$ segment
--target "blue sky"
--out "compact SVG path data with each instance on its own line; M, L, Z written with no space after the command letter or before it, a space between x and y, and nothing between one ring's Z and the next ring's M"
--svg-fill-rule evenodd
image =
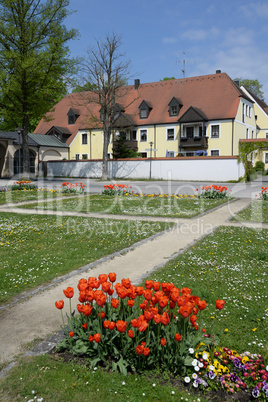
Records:
M77 11L65 22L68 28L77 28L81 34L79 39L69 42L69 46L72 56L82 56L86 54L86 49L95 45L95 38L100 40L113 31L117 34L122 35L122 43L121 50L126 54L126 58L130 60L132 65L129 84L136 78L140 79L141 83L158 81L165 77L183 78L183 60L185 60L185 77L212 74L217 70L225 72L232 78L238 78L258 79L263 86L264 96L268 103L268 1L260 0L255 1L241 0L168 0L113 0L70 0L70 8Z

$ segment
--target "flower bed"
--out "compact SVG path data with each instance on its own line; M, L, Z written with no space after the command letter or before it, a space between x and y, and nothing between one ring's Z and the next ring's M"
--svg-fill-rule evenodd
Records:
M121 196L129 193L128 188L130 188L132 187L127 185L121 184L112 184L108 185L104 185L104 189L102 192L103 195L113 196L117 195Z
M61 189L61 193L66 194L77 194L78 192L83 193L84 193L85 189L85 186L81 181L79 186L78 187L78 183L72 184L74 183L64 182L63 181Z
M14 183L11 187L11 191L22 190L36 190L38 186L30 181L25 180L21 180L21 181L14 182Z
M198 198L217 199L227 198L231 196L227 194L228 187L224 186L216 185L210 185L208 186L203 186L199 195L198 193ZM198 192L198 188L194 191Z
M81 279L78 284L79 294L77 308L78 312L72 311L71 300L74 295L74 289L70 287L64 290L64 294L70 301L70 313L67 317L68 327L64 341L60 345L59 350L68 350L74 354L88 356L91 361L91 368L100 364L105 365L124 374L128 371L140 371L154 368L160 365L162 369L184 376L185 383L201 389L214 389L223 388L231 393L240 390L250 390L254 395L263 396L267 395L268 367L265 367L261 356L253 356L248 353L241 355L226 348L219 349L215 347L215 337L207 333L206 329L202 327L202 311L207 307L207 302L191 294L191 289L185 287L180 289L171 283L163 283L147 280L144 287L132 285L129 279L122 279L121 283L116 283L116 274L102 275L96 278ZM217 299L215 309L220 310L224 307L225 301ZM56 307L62 311L65 302L61 300L55 303Z
M265 186L261 187L261 192L259 193L260 195L260 199L264 201L268 201L268 187L263 187Z

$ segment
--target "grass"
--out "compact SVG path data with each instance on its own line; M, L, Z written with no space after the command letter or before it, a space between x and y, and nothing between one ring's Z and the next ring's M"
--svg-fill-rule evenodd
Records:
M163 381L163 376L156 373L149 373L141 375L130 375L123 377L119 374L112 374L99 369L90 371L84 362L80 363L73 360L67 362L57 355L45 355L39 357L23 359L17 367L13 369L9 376L1 381L0 394L0 399L4 401L26 401L33 400L34 396L38 402L42 397L44 402L51 401L76 401L80 400L91 401L123 401L127 400L132 401L176 401L181 399L191 401L205 401L205 399L197 396L191 391L187 391L179 387L178 383L172 384L168 381Z
M249 206L232 218L232 221L244 221L257 222L268 223L268 201L256 200Z
M95 219L76 217L52 216L33 216L4 213L0 213L0 257L1 261L0 276L0 302L3 303L22 292L30 289L98 259L102 257L113 253L172 226L172 223L156 222L126 221Z
M172 282L179 287L190 287L193 294L205 299L208 303L207 308L203 311L199 320L203 322L209 333L217 333L219 340L219 344L236 350L241 353L247 350L253 353L263 353L268 360L268 295L267 280L268 254L268 230L263 230L229 227L222 227L212 234L208 236L170 263L150 276L150 279L162 282ZM224 299L226 303L224 309L220 311L215 311L215 299Z
M172 217L177 218L190 218L195 216L208 210L221 205L227 200L206 200L191 196L164 197L146 196L119 196L95 195L85 196L85 197L47 202L22 206L24 208L50 209L54 210L99 213L120 214L146 216Z
M27 201L38 200L45 200L49 198L54 198L65 195L69 195L67 194L63 194L54 190L21 190L13 191L7 190L9 191L0 191L0 205L10 203L15 203Z

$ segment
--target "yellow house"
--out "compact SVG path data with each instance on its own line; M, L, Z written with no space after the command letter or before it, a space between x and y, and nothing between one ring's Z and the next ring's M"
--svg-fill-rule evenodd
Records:
M135 80L134 85L130 85L120 88L116 98L117 118L110 141L108 152L108 157L113 158L113 152L118 136L123 135L128 147L138 152L141 157L181 157L206 155L215 157L220 156L237 156L239 140L257 136L259 132L257 129L254 109L255 101L238 86L226 73L222 73L218 70L215 74L143 84L139 80ZM96 101L92 100L92 91L68 95L59 102L48 115L46 119L42 119L36 128L35 133L46 135L56 135L61 141L65 141L70 148L69 159L103 159L103 133L100 121L100 107Z

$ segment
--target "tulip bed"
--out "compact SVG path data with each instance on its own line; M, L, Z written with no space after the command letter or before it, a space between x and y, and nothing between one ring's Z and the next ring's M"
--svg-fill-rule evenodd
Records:
M68 322L65 340L59 345L59 350L67 350L74 354L90 357L90 365L91 369L100 365L111 367L113 371L119 371L125 375L129 371L139 372L160 366L161 370L166 370L174 374L182 375L186 384L190 383L194 387L202 390L215 389L223 389L232 394L237 391L246 390L254 397L268 398L268 366L265 367L262 355L253 355L248 352L240 355L235 351L225 347L221 348L216 346L216 339L202 327L202 311L207 307L207 302L191 294L191 289L184 287L180 289L171 283L163 283L146 280L144 286L133 286L129 279L122 279L121 283L115 283L117 277L114 273L100 275L96 278L81 279L77 287L79 292L77 308L79 314L72 310L71 301L74 295L74 289L70 287L63 290L64 294L70 301L70 313L67 317ZM225 304L224 300L216 299L216 310L222 310ZM55 301L55 306L62 312L65 300ZM62 313L63 323L65 325L64 318Z

